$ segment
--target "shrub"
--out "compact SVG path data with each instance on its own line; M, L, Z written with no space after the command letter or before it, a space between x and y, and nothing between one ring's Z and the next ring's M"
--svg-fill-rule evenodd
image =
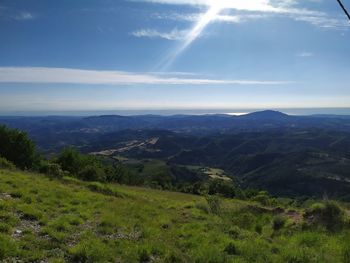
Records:
M72 248L69 251L72 257L72 261L75 262L85 262L89 263L98 262L107 262L110 260L111 256L111 252L107 245L106 245L101 241L95 238L89 237L88 237L82 241Z
M262 191L257 194L257 195L252 198L252 200L258 202L263 205L266 206L271 206L275 204L277 202L274 199L269 196L267 192L263 191Z
M286 218L282 216L278 215L280 216L275 216L273 220L273 224L272 226L275 231L277 231L283 228L286 222Z
M80 185L80 184L84 182L82 182L78 179L74 177L67 176L63 176L62 179L63 182L69 184L71 184Z
M5 223L0 222L0 232L3 233L10 233L11 227L11 226Z
M243 229L247 229L252 230L253 228L256 224L256 216L253 214L249 212L245 212L241 210L240 212L232 212L230 215L231 222L237 226Z
M261 224L257 224L255 227L255 232L259 234L261 234L263 229L263 228Z
M0 126L0 145L1 143L0 151L0 155L17 166L22 169L29 169L33 167L35 161L37 156L35 150L35 146L33 142L29 138L27 134L16 129L11 129L4 126Z
M143 249L139 252L139 262L142 263L148 262L152 259L151 258L147 250Z
M124 195L113 189L107 185L97 182L92 182L87 185L87 186L91 191L96 192L107 195L118 197L124 197Z
M219 197L217 196L212 196L208 195L206 198L209 207L209 211L214 214L219 214L221 210L221 201Z
M164 260L164 262L169 263L180 263L184 261L181 258L174 254L169 254L171 255L167 255Z
M49 223L48 226L49 227L53 229L58 232L65 232L69 230L70 229L70 225L67 219L63 217L61 217Z
M44 174L58 178L62 178L64 174L64 173L59 164L55 163L48 162L46 161L42 161L39 168L39 172Z
M231 227L228 231L229 236L234 239L236 239L240 238L241 234L242 234L242 230L237 226L232 226L234 227Z
M79 151L73 148L65 148L60 154L57 159L56 163L59 164L62 169L77 178L88 181L106 181L107 177L106 172L113 173L113 169L107 165L103 164L100 160L93 156L81 154ZM112 176L111 174L108 176Z
M221 179L212 179L214 180L210 180L208 188L208 194L211 195L217 194L221 195L225 197L231 198L235 196L235 188L232 183L233 182L223 180Z
M6 258L11 256L15 256L17 252L17 248L15 243L8 237L2 234L0 234L0 260L4 260Z
M42 218L42 214L38 211L34 209L31 205L22 205L19 209L19 210L22 214L22 219L29 220L38 220Z
M7 160L7 159L0 157L0 169L14 170L16 168L14 164Z
M21 198L23 196L22 192L18 191L13 191L15 192L11 192L10 195L12 198Z
M310 209L305 212L304 217L311 225L317 226L321 226L325 227L329 231L334 231L343 227L344 221L344 211L336 202L332 201L327 201L323 203L319 203L312 205Z
M350 245L346 244L343 249L342 252L342 259L343 261L341 262L346 263L350 263Z
M225 252L230 255L237 255L237 251L236 247L234 243L230 243L225 247L224 252Z
M83 180L90 181L105 181L106 177L104 170L96 165L87 165L79 172L78 177Z
M63 170L67 171L71 174L73 175L77 175L81 169L81 168L83 164L83 160L81 154L76 150L72 148L67 148L62 151L58 157L57 162L62 168Z
M201 202L199 202L195 204L195 207L200 210L206 213L207 215L210 211L209 210L209 207L207 203Z

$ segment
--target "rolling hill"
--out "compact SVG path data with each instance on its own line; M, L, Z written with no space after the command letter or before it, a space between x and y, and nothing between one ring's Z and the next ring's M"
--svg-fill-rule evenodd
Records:
M296 207L281 200L271 206L264 206L255 201L207 197L110 184L84 182L68 177L57 179L50 178L40 175L17 171L0 170L0 261L5 262L195 262L307 262L346 262L350 253L348 217L344 216L344 221L331 221L332 225L342 227L327 229L327 225L322 221L312 221L310 216L320 204L312 206L310 201L302 206Z

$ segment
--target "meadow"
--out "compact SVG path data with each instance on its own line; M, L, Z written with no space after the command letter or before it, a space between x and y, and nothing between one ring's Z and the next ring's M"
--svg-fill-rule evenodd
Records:
M0 261L6 262L239 262L350 262L350 236L348 204L331 204L328 210L323 209L327 204L308 201L299 207L294 207L281 201L272 205L264 205L256 201L221 198L217 196L200 196L143 188L93 182L85 182L69 177L57 179L38 174L14 170L0 170Z

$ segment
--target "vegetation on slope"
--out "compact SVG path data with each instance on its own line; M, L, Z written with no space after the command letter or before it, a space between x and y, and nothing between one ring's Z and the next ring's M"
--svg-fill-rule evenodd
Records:
M92 182L85 182L69 177L54 179L35 174L0 169L0 259L6 262L13 262L16 258L28 262L32 261L65 262L350 262L350 234L347 211L334 202L313 205L306 210L286 207L263 206L256 202L222 198L217 196L198 196L178 193Z
M247 189L243 190L233 184L232 180L212 179L179 185L173 185L172 176L176 175L182 178L187 172L186 167L174 167L170 169L158 160L128 169L109 160L81 154L70 147L51 160L47 160L36 154L33 143L21 132L3 127L0 141L4 147L0 155L0 261L7 262L200 262L350 262L350 228L348 204L339 204L333 201L326 201L319 203L308 199L300 200L273 198L266 192ZM193 195L116 185L115 182L148 186L164 189L175 189L197 194ZM31 173L15 170L18 168L41 172L42 174ZM21 157L17 160L16 153Z

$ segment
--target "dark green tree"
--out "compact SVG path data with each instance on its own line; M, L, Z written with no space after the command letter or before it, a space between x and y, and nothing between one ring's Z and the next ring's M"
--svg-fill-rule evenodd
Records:
M231 198L235 196L235 188L232 182L223 180L221 179L212 179L214 180L210 180L208 188L208 194L211 195L215 194L219 194L225 197Z
M87 162L86 161L83 155L77 150L71 147L67 148L65 148L60 154L57 159L57 163L60 165L63 170L68 172L73 175L78 175L80 171L85 167L84 162Z
M16 129L12 129L5 126L0 126L0 156L8 160L13 163L18 167L22 169L28 169L32 168L34 164L37 159L37 155L35 149L35 145L28 137L27 133L20 131Z

